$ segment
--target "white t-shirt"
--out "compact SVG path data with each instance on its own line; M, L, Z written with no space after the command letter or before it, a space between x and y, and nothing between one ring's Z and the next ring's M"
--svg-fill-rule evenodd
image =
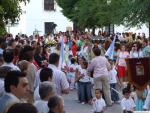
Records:
M130 57L129 56L129 53L127 51L123 52L120 51L118 54L118 58L119 58L118 64L119 66L123 66L126 67L125 57L126 58Z
M110 85L112 83L117 83L117 72L115 68L113 68L113 69L109 71L109 81Z
M80 73L82 69L81 65L77 65L77 69Z
M105 106L106 108L106 104L103 98L101 98L99 99L95 98L91 101L93 102L93 106L94 112L102 112L104 108Z
M141 51L137 52L139 51L132 52L134 51L130 51L130 58L134 58L143 57L143 52Z
M71 64L69 67L69 73L68 73L71 77L75 77L75 73L77 68L77 65L75 64Z
M53 76L54 82L56 86L56 92L58 95L62 95L62 91L69 88L69 84L66 77L65 73L58 69L59 68L54 65L50 64L49 63L48 68L51 68L53 71Z
M34 92L34 98L35 102L36 100L40 100L41 99L39 93L39 86L37 86Z
M85 75L78 81L83 82L90 82L90 78L87 74L87 70L85 69L81 69L81 75Z
M71 64L69 67L70 72L75 74L76 68L77 70L77 65L75 64Z
M38 113L48 113L49 109L47 103L48 105L48 102L43 100L37 100L39 101L35 101L34 105L37 109Z
M134 111L134 109L136 106L134 101L130 96L129 99L123 98L121 101L121 106L123 110L130 111Z

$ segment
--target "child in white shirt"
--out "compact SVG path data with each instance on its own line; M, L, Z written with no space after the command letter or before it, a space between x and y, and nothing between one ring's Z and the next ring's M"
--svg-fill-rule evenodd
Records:
M106 104L103 98L102 97L102 91L100 89L96 89L95 92L95 96L97 97L93 98L92 102L93 104L94 113L104 113L104 112L106 109Z
M71 58L71 65L69 67L69 73L67 74L69 83L70 83L70 88L72 91L75 87L75 74L77 70L76 59L75 58Z
M90 76L88 76L87 71L88 63L84 57L83 56L80 60L80 64L81 68L80 71L80 75L76 76L76 80L78 85L78 92L79 100L81 103L82 104L88 103L91 104L92 97L92 93L91 91L92 87L91 80Z
M111 64L111 70L109 71L109 84L110 84L111 97L112 101L117 102L119 101L119 96L118 93L116 91L117 91L116 88L117 87L117 83L119 83L119 80L117 76L117 72L115 68L113 60L109 60L109 63ZM115 90L116 90L116 91Z
M123 113L133 113L133 111L134 111L136 106L134 101L131 97L130 94L130 90L128 88L124 88L123 91L124 98L121 100L121 106L123 110Z

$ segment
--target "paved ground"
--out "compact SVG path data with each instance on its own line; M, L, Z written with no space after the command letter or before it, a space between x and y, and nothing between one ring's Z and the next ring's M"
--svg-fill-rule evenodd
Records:
M92 106L87 104L83 105L79 103L78 104L77 96L77 92L75 91L71 91L73 92L69 92L71 93L67 95L64 95L65 107L66 113L93 113L92 110ZM108 107L106 113L122 113L120 105L116 104L115 103L112 107Z

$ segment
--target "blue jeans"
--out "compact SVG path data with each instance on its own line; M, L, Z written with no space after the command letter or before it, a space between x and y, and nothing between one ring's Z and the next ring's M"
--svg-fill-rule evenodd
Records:
M119 96L118 95L113 89L116 89L116 85L118 85L116 83L112 83L111 85L110 83L110 88L114 88L112 89L111 90L111 98L113 102L114 100L114 102L119 100Z
M78 97L80 102L87 102L92 99L92 95L91 88L92 84L91 86L91 82L78 82Z

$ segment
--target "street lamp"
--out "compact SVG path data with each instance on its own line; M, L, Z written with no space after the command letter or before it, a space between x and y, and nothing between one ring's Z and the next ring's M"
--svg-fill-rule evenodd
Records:
M114 34L114 25L110 23L108 26L109 35L110 35L112 31ZM110 6L112 1L113 0L107 0L107 5Z

